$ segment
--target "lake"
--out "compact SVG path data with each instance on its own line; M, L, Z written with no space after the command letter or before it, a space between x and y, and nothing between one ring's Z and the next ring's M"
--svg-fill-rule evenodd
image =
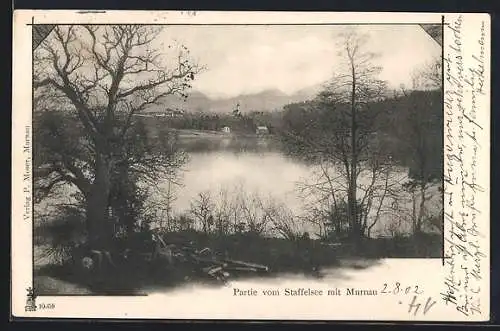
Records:
M192 202L199 198L199 193L204 192L210 196L215 202L225 195L234 196L243 194L247 200L257 197L261 200L270 201L285 206L295 215L304 216L305 212L321 195L319 190L306 195L298 189L306 183L310 184L320 182L325 177L318 177L324 169L298 160L285 155L274 145L269 145L264 138L248 143L249 138L241 141L246 141L243 151L229 147L234 145L234 138L227 138L219 141L215 138L205 152L197 150L189 153L189 161L182 171L182 187L173 187L163 182L162 186L163 190L175 190L175 200L172 204L173 213L177 214L189 210ZM383 203L381 221L374 226L372 234L389 234L396 225L403 233L409 231L412 204L411 194L403 191L401 184L408 180L407 169L394 167L389 180L393 190L398 192L397 198L386 196ZM371 182L369 174L361 174L359 181L361 187L368 188ZM319 232L313 225L301 223L301 231L307 231L313 234ZM429 208L434 212L438 210L438 200L429 202ZM336 189L341 189L342 181L337 179L334 184ZM383 180L375 181L375 187L382 188ZM339 175L329 169L331 178ZM358 193L358 199L364 195L361 188ZM377 197L372 205L377 205Z
M211 203L220 204L237 199L241 202L250 201L255 204L279 206L290 215L299 218L311 212L311 206L317 207L320 199L324 194L324 187L320 190L301 192L298 188L324 181L323 168L295 159L284 154L271 138L224 136L219 133L208 134L190 133L181 138L181 147L187 150L189 157L188 161L180 172L181 186L171 185L166 182L158 184L163 193L174 193L175 199L171 204L172 214L177 215L188 212L192 203L198 199L200 193L210 196ZM403 191L401 184L408 180L407 169L392 167L389 182L394 195L385 197L382 205L380 220L372 229L372 235L392 235L396 232L407 233L410 229L411 221L412 199L410 193ZM63 203L70 203L70 193L73 189L68 187L60 189L59 193L35 206L36 215L50 214L51 206ZM427 204L429 214L437 214L441 208L436 186L430 188L429 192L432 197ZM298 232L308 231L312 236L319 231L316 224L300 222L294 226ZM358 198L363 196L363 188L367 189L371 183L369 173L360 175L359 181ZM343 180L332 178L339 175L332 166L327 169L335 190L342 189ZM167 204L163 196L152 198L162 206ZM373 187L382 188L384 181L380 178ZM374 217L377 208L373 208L369 218ZM377 206L378 201L376 197L373 202L373 206Z
M178 191L175 206L176 210L183 210L189 208L190 202L199 192L209 191L216 196L222 189L231 191L241 188L247 191L261 195L270 195L284 202L293 209L300 207L300 200L295 191L296 183L307 176L310 170L308 166L292 160L277 152L266 152L256 153L252 152L236 153L228 151L213 151L206 153L191 153L189 162L182 172L183 180L183 185Z

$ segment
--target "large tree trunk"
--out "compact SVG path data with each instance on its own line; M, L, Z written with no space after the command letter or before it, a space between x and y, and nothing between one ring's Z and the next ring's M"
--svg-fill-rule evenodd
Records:
M111 225L108 220L107 214L108 210L110 189L111 189L110 170L110 164L106 159L98 155L96 158L96 167L95 178L91 186L86 202L87 228L90 244L92 247L97 249L102 248L108 245L112 236Z
M418 223L416 211L416 198L415 189L412 189L412 229L414 235L417 231L418 226L417 222Z

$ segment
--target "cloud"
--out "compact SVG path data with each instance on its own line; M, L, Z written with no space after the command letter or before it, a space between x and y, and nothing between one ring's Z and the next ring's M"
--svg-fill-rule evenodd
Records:
M195 88L210 95L234 96L243 93L255 93L267 89L278 89L286 93L292 93L303 88L319 84L330 78L338 61L336 54L338 49L335 35L345 28L341 26L174 26L165 30L162 40L164 44L173 39L177 39L189 48L193 57L208 68L194 83ZM384 68L380 78L388 80L390 86L408 85L410 81L410 74L417 67L440 55L440 48L420 27L416 26L364 26L358 28L359 32L369 34L369 39L366 46L372 51L381 54L377 62Z

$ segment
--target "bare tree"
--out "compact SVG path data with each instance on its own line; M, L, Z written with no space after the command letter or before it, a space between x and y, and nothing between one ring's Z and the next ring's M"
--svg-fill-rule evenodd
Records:
M393 211L393 207L388 204L388 199L396 203L401 200L402 191L401 186L402 182L406 176L401 176L394 168L390 160L380 160L374 159L364 171L368 173L369 182L367 185L359 185L363 192L363 196L360 204L362 208L362 231L369 239L372 235L372 231L379 222L383 216L389 216L388 211Z
M412 89L440 89L442 85L442 58L435 58L413 71L411 76L412 80Z
M231 227L230 219L232 206L231 202L229 197L230 195L227 188L221 188L219 192L218 197L215 208L215 224L216 230L219 235L226 235L230 233Z
M347 193L346 177L344 173L336 167L334 163L323 159L312 173L308 180L297 183L297 187L300 195L305 202L304 206L307 212L304 219L318 228L318 237L325 239L333 237L338 240L342 238L348 229L347 214L343 214L342 209L346 204L345 197Z
M268 199L266 204L262 204L261 206L263 213L263 219L267 225L268 222L271 227L271 232L288 240L295 240L300 237L300 235L302 232L298 223L297 217L292 213L292 211L283 204L277 202L272 199Z
M376 54L364 50L368 36L359 35L354 31L349 31L341 35L341 42L342 50L338 53L344 61L340 69L320 96L325 101L333 105L344 104L348 105L347 114L350 123L346 124L350 132L340 132L334 152L343 165L348 179L348 199L350 231L352 238L356 241L362 234L361 222L357 214L357 193L359 170L359 163L365 161L363 157L370 154L365 152L370 148L370 141L373 135L369 125L373 120L368 108L370 103L382 98L387 83L377 78L382 68L373 64Z
M104 245L109 237L110 232L106 225L106 216L112 184L112 175L120 165L126 164L128 169L152 179L149 175L177 166L177 160L157 154L141 153L131 153L125 141L129 130L133 127L134 115L167 95L174 94L186 97L185 91L199 69L188 58L188 50L182 47L176 51L173 64L169 64L162 54L168 49L160 49L154 44L162 29L139 25L88 26L57 26L50 37L46 39L35 53L34 88L37 97L45 99L47 107L63 107L76 115L77 125L81 131L80 141L88 151L86 160L72 158L70 153L63 152L57 160L45 165L45 178L52 178L47 187L55 183L66 182L75 185L83 194L85 198L88 235L93 245ZM133 158L140 156L139 160Z
M325 163L319 164L308 182L299 182L298 186L301 196L307 201L305 206L309 213L305 218L309 222L314 224L319 230L319 237L341 240L349 229L348 224L348 207L345 198L348 193L348 182L341 169L336 168L333 164ZM373 229L390 208L388 199L401 200L401 183L406 177L395 171L390 159L379 159L373 150L372 161L360 164L360 171L358 183L358 194L360 198L358 204L358 216L360 220L360 231L367 237L371 237Z
M190 211L200 226L201 224L202 231L206 234L211 233L215 224L214 215L213 215L215 207L209 191L199 192L198 197L191 203L191 207Z
M425 215L425 206L429 198L426 193L431 182L440 176L436 170L438 150L442 150L437 128L442 127L442 119L436 117L434 112L439 104L439 94L429 90L416 91L403 95L388 96L385 82L377 78L381 68L373 64L376 55L366 50L366 37L351 31L342 35L339 54L343 60L331 81L314 101L288 105L284 110L282 136L289 152L303 156L307 161L320 165L319 175L301 186L303 194L315 197L308 206L322 234L334 231L339 237L347 221L351 238L356 242L362 236L371 235L381 218L388 213L390 208L385 205L384 200L391 198L398 200L402 199L402 178L395 170L396 164L410 167L410 176L420 190L419 207L415 206L416 227L420 228ZM429 86L439 83L440 63L434 63L424 68L419 77L429 81ZM327 219L326 223L317 219ZM395 156L393 161L391 153Z

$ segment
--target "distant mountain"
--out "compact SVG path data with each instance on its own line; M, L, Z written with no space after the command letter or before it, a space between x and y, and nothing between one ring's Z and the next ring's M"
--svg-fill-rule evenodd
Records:
M189 95L186 101L176 96L171 95L161 99L157 105L150 106L145 112L159 112L167 108L174 109L178 109L190 112L196 112L201 111L219 113L228 113L233 111L238 103L240 105L239 109L243 113L254 111L268 111L279 110L285 105L291 103L305 101L311 99L318 93L320 86L315 86L303 89L291 95L289 95L277 89L267 90L258 93L241 95L229 98L211 98L204 94L198 91L192 91Z

